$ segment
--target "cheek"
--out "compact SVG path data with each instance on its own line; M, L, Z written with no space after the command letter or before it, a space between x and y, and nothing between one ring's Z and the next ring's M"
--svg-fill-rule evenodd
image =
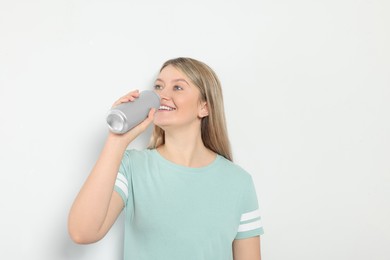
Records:
M184 113L190 116L193 116L198 114L198 110L199 110L198 106L198 102L197 101L189 100L187 101L182 103L179 107L179 112Z
M190 94L183 96L185 95L175 97L174 100L173 100L177 107L182 109L183 110L195 110L198 108L199 104L199 98L197 94L198 93L190 93Z

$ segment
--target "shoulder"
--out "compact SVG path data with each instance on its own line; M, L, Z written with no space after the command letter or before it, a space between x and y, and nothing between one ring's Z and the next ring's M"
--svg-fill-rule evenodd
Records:
M140 150L134 149L129 149L125 151L125 152L122 159L122 164L127 165L131 167L133 167L137 165L142 165L146 163L150 162L150 158L152 157L152 151L149 149L144 149Z
M220 157L220 165L222 173L227 177L231 178L234 181L238 184L244 184L244 185L252 182L252 178L251 174L242 167L239 165L221 156Z
M150 158L152 153L152 150L148 149L144 149L140 150L136 149L129 149L127 150L126 150L123 157L125 158L123 159L137 160Z

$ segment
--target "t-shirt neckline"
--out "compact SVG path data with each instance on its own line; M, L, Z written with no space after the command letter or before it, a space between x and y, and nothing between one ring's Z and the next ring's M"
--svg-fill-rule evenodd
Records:
M184 172L193 173L205 173L212 168L216 166L219 161L220 161L221 157L218 153L215 158L212 162L207 165L200 167L190 167L178 164L175 163L167 159L160 154L156 149L152 149L151 151L157 159L159 161L171 167L179 170Z

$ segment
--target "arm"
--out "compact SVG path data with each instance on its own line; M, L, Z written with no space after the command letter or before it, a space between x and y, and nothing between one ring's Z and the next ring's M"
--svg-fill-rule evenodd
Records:
M69 233L72 239L77 243L83 244L96 242L102 238L108 231L120 213L124 205L120 196L113 191L117 173L123 154L126 148L124 143L117 140L111 133L107 140L99 158L76 198L69 213L68 226Z
M115 183L120 164L124 153L129 143L133 141L136 137L146 129L153 119L153 114L154 110L151 110L147 119L127 133L122 135L117 135L110 132L103 149L95 165L76 198L69 213L68 224L68 230L71 237L76 243L85 244L95 242L103 238L118 217L124 206L122 199L117 192L114 192ZM138 96L138 92L131 92L126 96L117 101L116 104L131 101Z
M233 259L236 260L261 260L260 243L260 236L255 236L257 237L253 237L244 239L235 239L233 242Z

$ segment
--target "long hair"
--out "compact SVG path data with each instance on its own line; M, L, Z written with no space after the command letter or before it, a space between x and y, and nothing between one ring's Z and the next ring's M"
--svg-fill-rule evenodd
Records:
M166 61L161 67L160 72L167 66L170 65L174 67L186 75L191 81L200 90L200 97L201 101L207 102L208 110L209 111L208 116L203 117L201 120L201 135L204 146L231 161L233 160L230 144L227 131L222 92L221 84L216 74L209 66L202 62L191 58L180 57ZM165 143L165 137L164 130L155 125L148 149L156 148Z

